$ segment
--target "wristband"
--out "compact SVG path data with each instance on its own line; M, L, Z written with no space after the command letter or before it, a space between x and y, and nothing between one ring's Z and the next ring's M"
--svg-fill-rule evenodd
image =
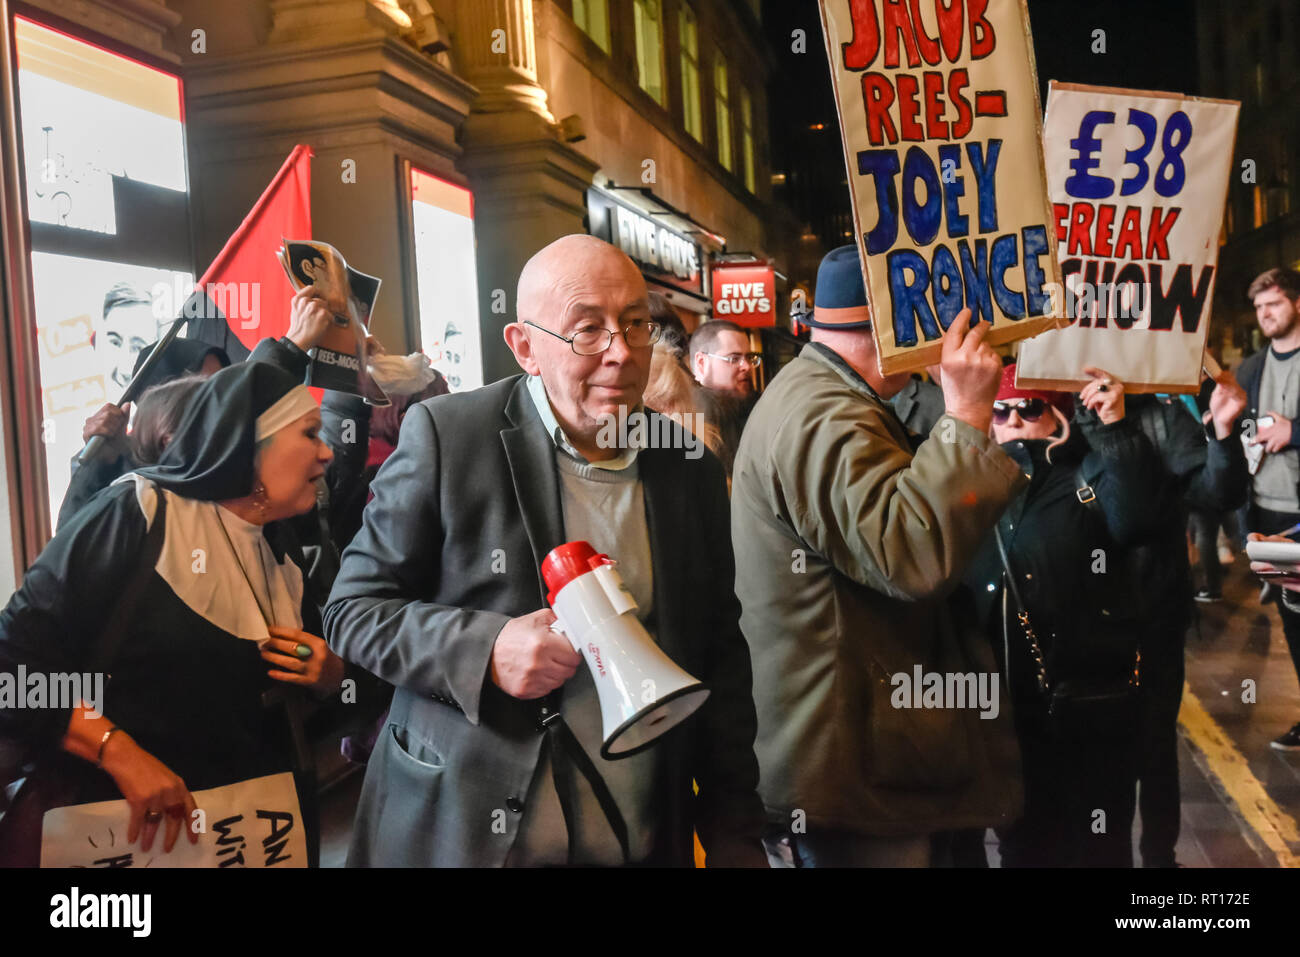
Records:
M111 737L116 733L121 730L120 726L115 726L106 731L101 739L97 755L96 763L98 767L103 768L102 761L105 747Z

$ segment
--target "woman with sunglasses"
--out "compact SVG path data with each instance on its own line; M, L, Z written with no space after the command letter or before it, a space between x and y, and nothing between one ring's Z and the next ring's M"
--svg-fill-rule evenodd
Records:
M1129 831L1135 788L1135 682L1140 680L1134 595L1123 571L1122 550L1153 532L1161 506L1154 451L1145 436L1124 414L1124 385L1102 370L1085 369L1092 379L1080 393L1073 423L1066 417L1070 395L1016 388L1014 364L1006 368L994 407L992 435L1029 475L1030 486L1012 503L982 547L967 580L974 590L979 618L994 646L1013 708L1024 768L1025 812L1017 823L999 833L1003 866L1132 866Z

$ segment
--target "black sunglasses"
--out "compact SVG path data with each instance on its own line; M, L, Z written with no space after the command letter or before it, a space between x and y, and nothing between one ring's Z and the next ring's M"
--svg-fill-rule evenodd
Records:
M1047 403L1038 397L1014 402L1008 402L996 401L993 406L993 421L998 424L1004 424L1009 418L1010 414L1013 410L1017 412L1022 420L1029 422L1037 421L1046 411Z

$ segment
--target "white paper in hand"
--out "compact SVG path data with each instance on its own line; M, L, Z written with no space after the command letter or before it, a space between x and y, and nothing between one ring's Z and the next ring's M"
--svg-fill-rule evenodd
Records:
M1247 555L1251 561L1264 562L1278 566L1300 566L1300 543L1292 542L1252 541L1247 543Z
M287 772L193 793L205 827L192 845L184 829L194 822L187 820L170 853L162 852L166 821L160 823L150 852L141 852L139 837L133 845L125 843L131 811L125 799L51 809L43 820L41 867L106 868L110 867L229 868L306 868L307 860L306 843L293 775Z

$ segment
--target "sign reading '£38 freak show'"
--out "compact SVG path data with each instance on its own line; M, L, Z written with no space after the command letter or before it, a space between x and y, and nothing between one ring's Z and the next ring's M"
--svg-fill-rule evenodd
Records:
M938 362L943 332L963 307L992 324L987 341L995 345L1031 336L1063 322L1059 273L1041 149L1040 110L1027 15L1021 0L820 0L823 26L837 100L855 218L881 368L886 375Z
M1019 385L1073 391L1085 381L1083 366L1103 367L1136 392L1195 392L1199 385L1214 288L1220 234L1231 167L1239 103L1162 93L1053 83L1049 89L1044 143L1069 325L1023 344L1016 374Z

